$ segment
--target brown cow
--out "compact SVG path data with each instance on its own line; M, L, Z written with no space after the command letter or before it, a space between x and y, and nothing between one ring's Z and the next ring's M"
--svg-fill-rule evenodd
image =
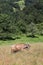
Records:
M11 52L15 52L25 49L30 47L30 45L28 44L15 44L11 46Z

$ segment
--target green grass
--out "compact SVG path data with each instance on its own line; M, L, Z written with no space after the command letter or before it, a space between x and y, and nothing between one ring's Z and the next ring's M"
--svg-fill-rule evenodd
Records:
M29 43L38 42L43 42L43 36L38 36L38 38L36 38L26 37L26 35L22 35L21 34L20 39L13 40L9 40L5 41L0 40L0 45L4 45L8 44L11 45L9 44L20 43L26 43L31 42Z

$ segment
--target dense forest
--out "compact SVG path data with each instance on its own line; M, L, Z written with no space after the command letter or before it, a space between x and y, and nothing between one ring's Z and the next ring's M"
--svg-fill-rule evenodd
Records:
M33 36L38 35L43 35L43 0L0 0L0 37L3 36L1 37L6 36L11 36L13 33L15 35L20 34L24 34Z

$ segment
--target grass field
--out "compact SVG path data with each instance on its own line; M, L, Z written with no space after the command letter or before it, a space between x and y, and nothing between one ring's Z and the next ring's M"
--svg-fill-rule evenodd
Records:
M43 43L34 43L29 45L31 45L31 47L29 49L17 52L18 53L11 54L11 47L10 49L11 45L0 45L0 65L43 65Z
M36 42L34 43L39 42L37 43L42 42L43 42L43 36L38 36L38 38L36 38L26 37L25 35L21 35L20 37L19 35L20 39L19 38L14 40L10 40L4 41L0 40L0 45L8 45L18 43L22 43L20 42L25 43L29 43L27 42L32 43Z
M26 37L25 35L21 35L20 37L19 35L20 39L18 38L14 40L10 40L4 41L0 40L0 65L43 65L43 36L38 36L38 38L34 38ZM11 45L17 43L28 43L28 41L31 47L29 49L25 50L15 53L11 54Z

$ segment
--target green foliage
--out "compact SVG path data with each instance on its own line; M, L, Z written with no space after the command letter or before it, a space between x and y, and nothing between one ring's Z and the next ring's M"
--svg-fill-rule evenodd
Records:
M43 23L39 24L37 24L37 26L39 30L39 34L42 35L43 35Z
M28 37L24 35L21 35L19 39L18 40L15 36L14 38L15 40L5 40L7 41L0 40L0 45L7 45L19 43L29 43L27 42L31 43L42 42L43 42L43 36L38 36L34 38ZM16 38L17 39L15 39L15 38Z
M31 35L31 36L35 36L37 33L41 35L43 35L43 0L0 0L0 35L6 36L6 34L9 34L7 36L9 36L11 34L17 35L18 34L27 34L27 33ZM3 35L3 33L4 33L4 34Z
M27 32L31 35L28 36L35 37L35 35L36 35L38 30L35 24L31 22L29 25L29 30L28 31L30 32Z

